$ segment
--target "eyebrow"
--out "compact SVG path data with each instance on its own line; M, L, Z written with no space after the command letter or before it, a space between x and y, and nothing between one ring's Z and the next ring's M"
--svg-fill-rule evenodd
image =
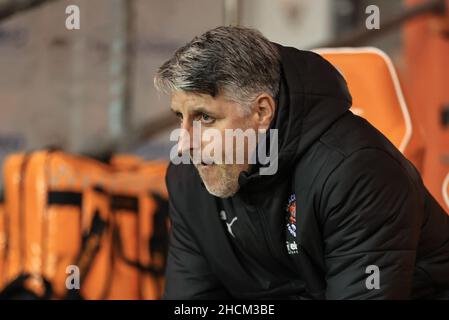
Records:
M197 114L202 113L213 116L218 116L217 114L204 108L205 107L200 106L200 107L193 108L193 110L191 110L191 114ZM176 114L180 112L179 110L175 110L172 106L170 108L172 112L174 112Z

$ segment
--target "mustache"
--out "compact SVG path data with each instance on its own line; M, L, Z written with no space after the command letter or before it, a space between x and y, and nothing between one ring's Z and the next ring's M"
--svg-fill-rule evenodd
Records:
M222 161L224 161L219 159L221 158L216 159L216 158L210 156L206 156L191 150L189 153L189 155L191 162L195 165L213 165L222 164Z
M234 155L228 158L227 157L226 155L213 155L203 154L199 152L193 151L195 150L190 150L188 153L191 163L195 165L195 166L202 165L210 165L223 166L233 164L235 164L234 157Z
M215 165L217 164L213 158L209 158L199 157L197 158L192 156L192 154L190 154L190 159L195 166L200 165Z

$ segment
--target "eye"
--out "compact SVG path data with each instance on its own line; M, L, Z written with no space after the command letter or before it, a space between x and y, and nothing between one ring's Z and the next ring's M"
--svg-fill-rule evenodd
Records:
M175 113L175 114L177 118L182 119L183 118L182 113L178 112Z
M214 122L215 120L215 119L206 114L202 113L200 118L201 122L205 123L206 124L210 124Z
M182 123L183 117L182 113L178 112L175 113L175 114L178 119L180 123Z

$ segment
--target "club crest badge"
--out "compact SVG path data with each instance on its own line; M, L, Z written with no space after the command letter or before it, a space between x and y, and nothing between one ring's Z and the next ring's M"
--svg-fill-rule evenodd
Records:
M287 250L289 255L298 254L298 245L296 241L297 230L296 225L296 196L294 193L289 196L285 210L286 224L287 233L286 231L286 244Z
M289 197L286 209L286 224L288 232L294 237L296 238L296 198L295 194L293 194Z

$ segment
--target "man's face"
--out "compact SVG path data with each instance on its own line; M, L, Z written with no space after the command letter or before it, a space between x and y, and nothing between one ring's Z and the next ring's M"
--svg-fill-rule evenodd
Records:
M210 194L220 197L227 197L231 196L237 192L239 188L238 179L240 172L249 170L248 155L255 151L253 147L248 145L246 138L243 146L244 150L239 149L233 138L232 164L225 163L225 157L229 158L229 153L225 154L226 148L230 147L225 137L225 129L240 129L244 131L248 129L254 130L257 134L258 125L256 116L253 112L245 114L241 106L235 102L229 100L222 96L213 97L205 94L195 94L182 91L177 91L172 94L171 103L171 107L180 120L181 128L188 134L181 134L178 143L178 154L182 154L188 152L191 158L194 158L194 153L200 150L204 150L207 145L221 143L222 148L217 148L222 150L222 163L213 160L214 156L213 152L207 155L202 154L201 161L192 161L197 169L201 178ZM210 138L206 138L203 133L209 129L216 129L220 134L220 142ZM198 133L200 143L194 142L194 121L198 121L201 125L201 129ZM243 163L236 162L236 153L244 151L244 159Z

